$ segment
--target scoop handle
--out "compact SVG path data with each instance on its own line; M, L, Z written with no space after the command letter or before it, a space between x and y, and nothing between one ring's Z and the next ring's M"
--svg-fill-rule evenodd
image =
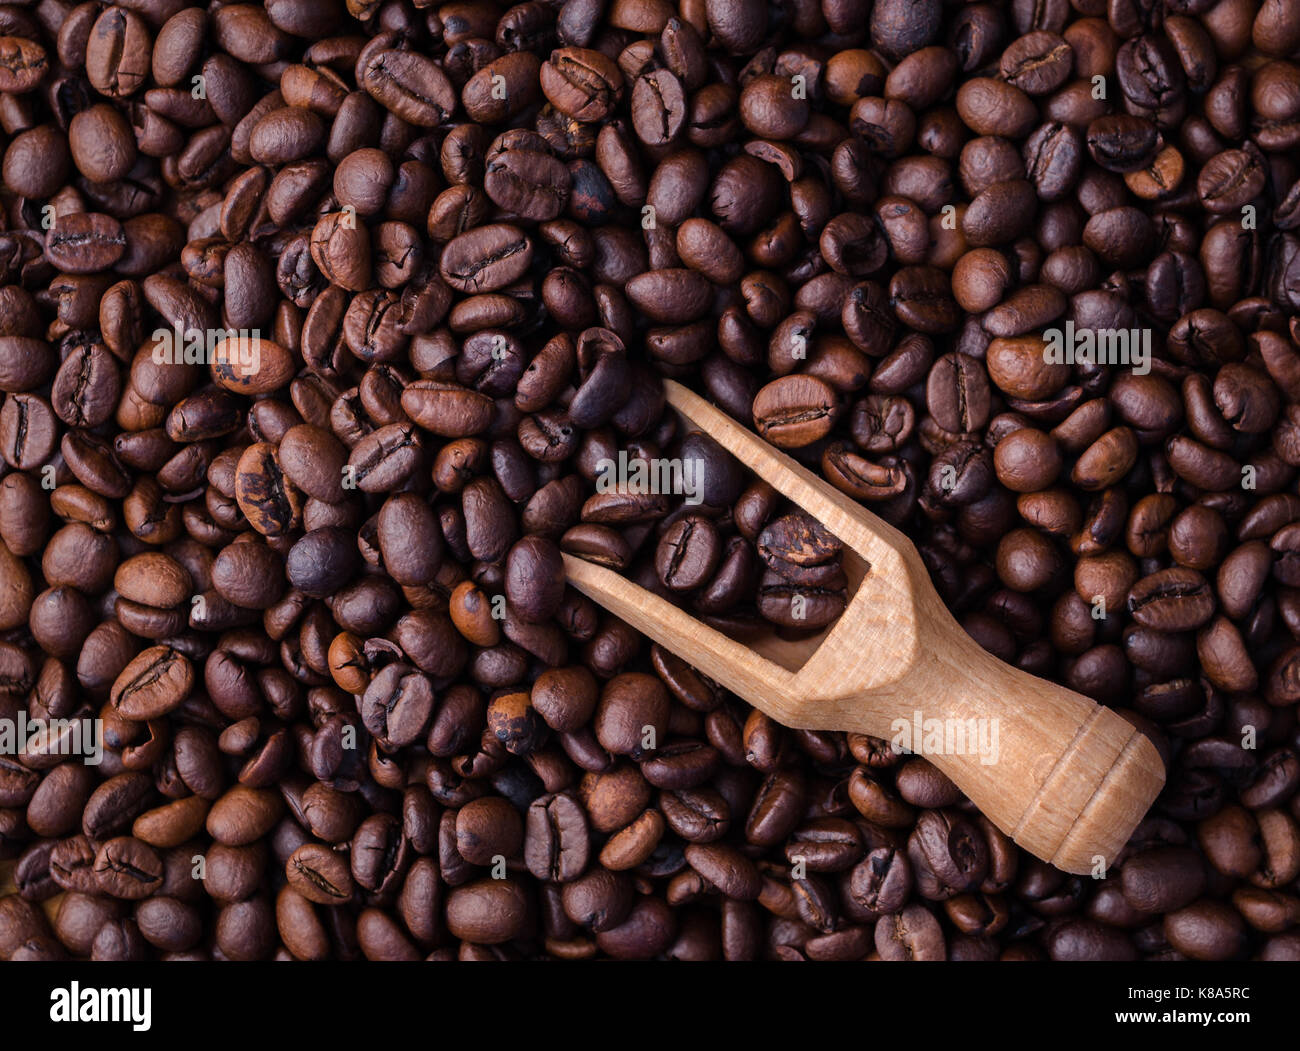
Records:
M1118 713L1068 689L1034 677L995 658L953 625L899 683L858 697L860 729L921 754L945 773L987 817L1027 850L1062 870L1079 874L1101 872L1121 850L1163 786L1166 774L1159 753L1148 737Z

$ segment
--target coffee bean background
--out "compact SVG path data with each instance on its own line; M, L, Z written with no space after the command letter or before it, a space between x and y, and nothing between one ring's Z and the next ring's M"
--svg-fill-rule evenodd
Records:
M1288 0L568 0L558 3L271 0L261 3L0 4L0 459L0 718L101 718L105 761L89 767L48 733L0 763L0 959L1295 959L1300 956L1300 325L1300 9ZM766 586L822 587L836 570L832 545L665 414L661 376L685 382L909 534L961 625L995 655L1130 713L1167 757L1168 787L1105 878L1069 877L1022 853L926 762L871 738L789 730L753 711L565 586L560 549L630 568L698 614L736 624L776 620ZM705 505L596 491L600 460L694 450L710 462ZM1046 335L1066 327L1150 333L1150 368L1051 359ZM200 355L169 346L169 332L198 333Z

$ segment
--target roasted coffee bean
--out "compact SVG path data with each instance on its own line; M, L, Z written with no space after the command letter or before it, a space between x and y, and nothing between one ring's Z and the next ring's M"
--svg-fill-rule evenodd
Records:
M154 850L133 837L118 837L108 841L99 848L94 860L94 873L100 892L113 897L135 900L151 896L163 883L163 863Z
M49 72L50 66L46 51L35 41L19 36L6 36L0 39L0 89L6 92L21 93L33 90Z
M167 646L154 646L142 652L126 665L113 684L109 702L123 718L141 720L158 718L181 706L195 683L192 663L181 653Z
M540 69L540 85L548 100L561 112L577 120L596 123L608 116L620 100L623 92L624 78L617 65L602 53L579 47L566 47L554 51Z
M305 844L294 851L286 863L286 875L290 886L308 900L325 905L336 905L344 903L351 897L353 886L347 863L342 857L326 847L316 844Z
M469 293L491 292L509 285L526 271L532 260L533 242L522 230L507 223L479 227L452 240L443 251L439 266L440 275L453 289Z
M487 879L456 887L449 892L446 903L446 919L448 928L455 937L480 945L493 945L510 941L526 932L531 921L529 896L521 884L512 880L496 880Z
M65 272L73 274L89 274L110 269L123 255L127 247L126 235L121 224L112 216L100 213L80 212L57 218L50 232L46 252L52 264Z
M1211 587L1201 574L1189 569L1166 569L1153 574L1138 581L1129 592L1129 608L1135 620L1144 626L1163 631L1182 631L1199 627L1212 617L1215 601Z
M1196 900L1202 893L1205 881L1202 864L1194 851L1177 847L1156 847L1142 852L1125 862L1121 875L1124 898L1133 908L1143 912L1164 913L1174 912Z
M427 677L409 665L394 663L386 666L370 681L361 700L360 711L363 724L381 745L391 750L410 744L421 737L433 712L435 700L433 688Z
M359 86L389 111L408 123L423 127L434 127L442 123L456 108L456 95L448 78L434 61L413 51L377 50L370 53L363 69L358 70Z
M913 904L896 913L885 916L877 923L875 930L875 945L882 959L894 961L919 961L944 959L946 955L944 935L934 915L923 905Z
M953 432L970 432L979 430L988 420L990 405L987 375L978 361L963 354L949 354L936 361L927 379L926 400L928 411L944 429Z
M524 856L529 870L536 878L567 883L578 878L586 870L589 858L589 834L583 808L570 794L539 797L531 803L528 810L524 836Z
M797 448L814 443L830 431L836 414L836 401L833 390L824 381L812 376L790 376L775 380L758 392L753 401L754 423L760 434L779 447Z

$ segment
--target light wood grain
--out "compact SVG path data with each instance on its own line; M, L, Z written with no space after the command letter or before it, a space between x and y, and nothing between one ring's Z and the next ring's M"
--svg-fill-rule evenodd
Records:
M914 545L901 533L682 386L666 380L668 402L693 426L710 435L747 467L822 522L846 545L846 559L863 576L844 613L820 638L796 644L770 636L741 644L608 569L565 555L569 582L613 613L784 725L799 728L851 731L893 740L896 719L993 720L997 728L997 760L988 764L971 748L960 754L925 754L997 825L1031 853L1066 871L1085 874L1114 859L1164 784L1164 768L1153 744L1118 714L1081 695L1008 666L982 649L962 630L936 594Z

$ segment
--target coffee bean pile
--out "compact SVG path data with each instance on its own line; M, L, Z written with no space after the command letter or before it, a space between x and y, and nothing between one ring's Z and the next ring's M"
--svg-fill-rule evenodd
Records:
M742 637L766 626L783 628L788 637L807 637L830 625L844 610L850 595L841 542L810 514L786 502L775 489L746 470L716 442L699 430L690 430L663 456L639 439L621 452L627 467L622 484L606 484L597 470L597 490L581 506L581 522L566 531L559 542L563 551L607 567L627 572L648 590L688 608L710 626ZM603 470L612 474L618 462L604 457Z
M483 0L291 0L187 6L183 0L0 6L0 392L0 728L35 720L43 728L0 757L0 958L201 959L1215 959L1300 957L1300 495L1300 8L1289 0L574 0L504 5ZM659 378L683 381L909 534L962 627L997 656L1131 713L1167 757L1169 785L1122 855L1100 879L1066 875L1018 850L929 763L873 738L781 728L565 586L561 547L628 567L648 558L658 585L700 615L783 621L773 581L838 591L837 545L674 423ZM701 507L598 491L602 460L677 454L690 445L711 465ZM102 763L82 762L81 720L101 720ZM809 604L829 624L837 600Z

